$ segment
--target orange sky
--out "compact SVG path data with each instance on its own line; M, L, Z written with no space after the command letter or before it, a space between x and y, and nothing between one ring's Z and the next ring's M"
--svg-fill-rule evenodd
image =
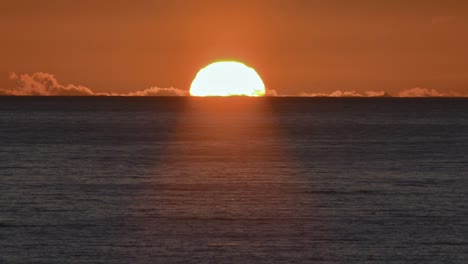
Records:
M53 74L63 83L80 84L99 92L129 92L152 87L175 87L187 90L198 69L215 60L232 58L245 62L258 70L268 89L274 89L281 94L298 94L302 92L316 92L385 90L391 93L416 87L468 93L468 1L369 1L259 0L238 1L215 0L184 0L134 1L100 0L64 1L0 0L0 88L12 85L8 78L10 72L23 73L45 72Z

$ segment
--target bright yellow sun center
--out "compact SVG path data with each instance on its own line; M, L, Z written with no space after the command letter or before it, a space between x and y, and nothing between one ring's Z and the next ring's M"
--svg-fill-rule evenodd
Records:
M190 95L195 96L261 96L265 95L265 87L263 81L254 69L243 64L243 63L232 61L222 61L213 63L200 70L197 74L191 85L190 91Z

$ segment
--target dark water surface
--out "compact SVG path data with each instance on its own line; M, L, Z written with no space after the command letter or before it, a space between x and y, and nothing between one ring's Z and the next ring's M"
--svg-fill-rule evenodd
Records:
M0 97L0 263L468 263L468 99L434 99L216 98Z

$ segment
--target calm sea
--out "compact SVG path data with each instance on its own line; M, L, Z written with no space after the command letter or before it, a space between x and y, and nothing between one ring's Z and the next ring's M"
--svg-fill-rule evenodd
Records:
M468 100L464 99L317 98L199 98L58 97L0 97L0 263L438 263L468 263Z

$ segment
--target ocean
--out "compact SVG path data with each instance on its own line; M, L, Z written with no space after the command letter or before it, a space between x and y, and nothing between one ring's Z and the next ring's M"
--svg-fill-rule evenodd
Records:
M128 97L0 97L0 263L438 263L468 263L468 100L452 98L300 98L276 97L254 98Z

